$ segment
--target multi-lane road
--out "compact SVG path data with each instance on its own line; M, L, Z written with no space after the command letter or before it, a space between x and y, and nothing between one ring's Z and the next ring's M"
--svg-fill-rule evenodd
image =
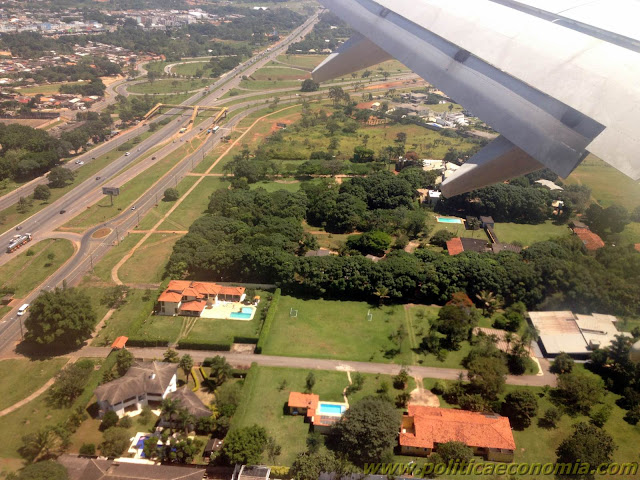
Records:
M40 238L55 236L54 231L100 197L102 186L112 186L114 181L120 185L140 174L149 166L155 162L147 152L158 144L167 143L152 154L159 160L198 135L206 135L196 127L180 137L181 142L165 141L176 137L179 130L187 124L190 114L176 116L178 121L172 121L137 145L128 156L123 155L63 196L20 224L21 232L33 233L35 242ZM108 249L119 241L116 235L122 236L137 224L138 218L155 205L156 199L168 187L174 185L185 175L220 141L223 135L222 130L209 136L197 152L184 158L137 200L135 211L127 209L109 222L97 226L85 232L80 239L78 251L40 287L23 299L26 304L32 302L42 290L54 288L66 280L70 285L79 280ZM278 56L291 43L303 37L313 28L319 17L316 13L284 39L230 71L211 86L208 95L199 93L186 100L184 104L214 105L225 92L238 86L244 75L250 75ZM0 351L12 349L20 338L22 326L16 308L7 314L0 325ZM147 130L149 125L140 125L75 159L87 162L116 148L124 142ZM42 177L0 199L0 210L15 203L19 197L30 194L37 185L47 181ZM235 105L231 109L245 109L242 113L234 116L225 126L225 130L232 127L249 114L264 107L264 99ZM6 245L17 232L12 229L0 236L0 245ZM100 239L92 239L93 235L99 228L108 228L111 233ZM126 168L145 154L149 156L130 168ZM2 253L2 263L16 254ZM67 166L72 169L81 167L75 163ZM179 114L178 109L165 114Z

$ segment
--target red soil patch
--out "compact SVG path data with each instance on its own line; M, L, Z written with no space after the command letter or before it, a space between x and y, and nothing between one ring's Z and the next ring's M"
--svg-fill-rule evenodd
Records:
M102 228L98 230L92 235L92 239L93 238L97 239L106 237L111 231L111 229L107 228Z

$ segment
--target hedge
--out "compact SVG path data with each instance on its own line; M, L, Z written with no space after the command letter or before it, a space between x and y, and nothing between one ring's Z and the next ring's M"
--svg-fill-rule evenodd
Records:
M219 351L230 351L232 345L231 343L225 344L218 344L207 342L200 342L196 340L190 341L180 341L177 346L178 349L206 350Z
M235 336L233 339L233 343L244 344L257 344L258 342L258 338L254 337L243 337Z
M156 339L140 338L129 338L127 342L127 347L169 347L169 341L167 340Z
M247 411L252 394L256 386L258 371L258 366L254 361L247 372L242 389L242 393L240 402L231 420L231 429L235 428L239 425L237 422L244 418L247 418Z
M278 302L281 295L281 289L277 288L274 293L266 316L265 321L260 334L255 351L256 354L262 353L262 350L266 342L268 337L274 320L278 305Z

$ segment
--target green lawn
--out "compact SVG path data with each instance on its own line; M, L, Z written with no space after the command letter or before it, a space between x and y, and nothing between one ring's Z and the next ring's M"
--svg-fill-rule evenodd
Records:
M592 195L593 199L604 207L614 204L619 204L624 206L631 211L638 206L640 206L640 183L633 180L609 165L598 159L594 156L590 154L570 175L564 182L568 184L580 184L588 186L592 191Z
M160 219L176 204L172 201L164 201L163 199L159 199L158 204L145 215L137 227L137 229L144 230L150 229L157 224ZM180 181L176 187L182 197L189 188L197 181L198 177L192 176L186 176Z
M87 278L94 279L102 283L112 284L111 273L112 269L129 250L142 238L143 234L135 234L129 233L119 245L111 247L102 259L94 265L93 273Z
M110 199L105 197L68 222L65 227L70 228L85 229L100 223L106 222L117 215L124 209L128 208L136 200L149 188L176 165L186 155L193 151L200 143L199 138L179 148L170 154L159 160L142 173L120 187L120 195L114 198L114 205L110 206Z
M174 245L182 235L177 235L162 233L160 234L152 234L145 241L134 253L120 268L118 274L120 279L125 283L161 283L164 272L165 266L172 252Z
M621 234L621 239L623 243L628 244L635 244L640 243L640 223L636 222L627 225Z
M566 225L555 225L549 220L544 223L535 225L508 223L496 223L494 230L501 242L507 243L519 242L522 246L527 246L537 242L545 241L550 239L569 235L570 231Z
M40 388L50 379L60 371L67 361L65 357L43 360L9 359L0 361L0 377L3 381L0 385L0 410L4 409L25 398Z
M211 69L204 68L208 65L210 65L210 61L205 59L196 63L185 63L176 65L172 67L171 72L178 75L191 76L195 75L198 70L202 71L204 77L209 77L211 73ZM209 79L209 83L215 81L215 79ZM195 60L190 60L186 62L196 62Z
M228 344L233 343L235 337L251 338L257 340L259 336L262 323L261 318L261 311L268 306L266 301L261 301L254 317L251 321L234 320L228 319L222 320L216 319L198 318L194 326L187 336L181 339L187 342L195 341L215 344ZM268 292L257 290L255 295L258 295L264 300L272 294Z
M20 298L26 295L43 282L74 254L74 246L70 241L63 239L47 239L30 246L25 246L19 255L0 267L0 276L3 280L0 285L15 290L14 297ZM27 255L29 251L34 252L34 255ZM48 257L52 255L52 260Z
M130 93L153 94L165 94L185 92L201 89L215 81L212 79L200 79L196 80L174 79L164 79L162 80L156 80L153 82L148 82L138 83L128 86L127 89Z
M385 358L385 352L398 347L388 337L395 334L401 325L406 325L404 309L401 305L379 307L362 302L318 300L304 300L289 296L281 296L272 328L264 350L265 354L305 357L330 358L362 361L411 363L411 345L408 337L402 342L400 354ZM291 308L298 311L297 318L290 317ZM373 315L373 321L367 321L367 314L369 310Z
M239 428L256 424L263 426L282 448L282 453L276 460L276 465L291 465L297 454L306 450L306 438L309 431L309 424L304 422L304 417L285 414L285 409L290 391L304 392L308 370L291 368L253 367L244 383L242 401L232 421L232 428ZM316 381L313 392L319 395L321 400L339 402L343 402L342 391L349 384L346 372L313 370ZM349 402L353 403L367 395L373 395L379 390L382 382L392 385L392 378L384 375L364 374L365 380L362 390L349 397ZM393 397L400 392L391 388L388 393ZM408 389L415 388L412 381ZM282 389L283 382L287 382Z
M179 338L179 336L187 319L180 317L175 317L151 315L142 325L139 330L130 332L129 338L138 340L141 339L153 341L156 340L169 343L176 342Z
M22 87L17 91L21 94L26 95L30 95L43 94L43 95L59 93L61 85L67 85L71 86L75 85L79 85L86 82L75 81L75 82L54 83L49 85L43 85L24 87Z
M320 64L326 57L326 55L303 55L285 54L277 57L277 60L291 65L303 68L310 69L314 68Z
M159 230L188 230L192 223L204 213L209 203L209 197L217 190L228 186L230 182L218 177L205 177L198 185L166 219L160 226Z
M257 81L300 81L311 77L309 72L294 68L290 68L280 65L277 66L266 66L260 69L251 76L251 78Z
M127 295L127 302L109 318L92 343L95 346L108 346L119 336L123 335L128 336L132 327L132 322L144 311L150 314L155 300L157 297L157 292L152 290L150 294L149 300L144 301L145 290L135 289L130 289Z

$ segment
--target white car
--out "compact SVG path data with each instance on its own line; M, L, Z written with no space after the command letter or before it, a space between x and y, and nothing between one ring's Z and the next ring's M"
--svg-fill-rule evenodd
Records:
M78 161L77 164L80 165L84 165L84 161Z
M24 315L26 311L29 306L29 304L23 304L18 310L17 315L20 316Z
M129 156L130 154L130 152L126 152L125 155L125 156Z

